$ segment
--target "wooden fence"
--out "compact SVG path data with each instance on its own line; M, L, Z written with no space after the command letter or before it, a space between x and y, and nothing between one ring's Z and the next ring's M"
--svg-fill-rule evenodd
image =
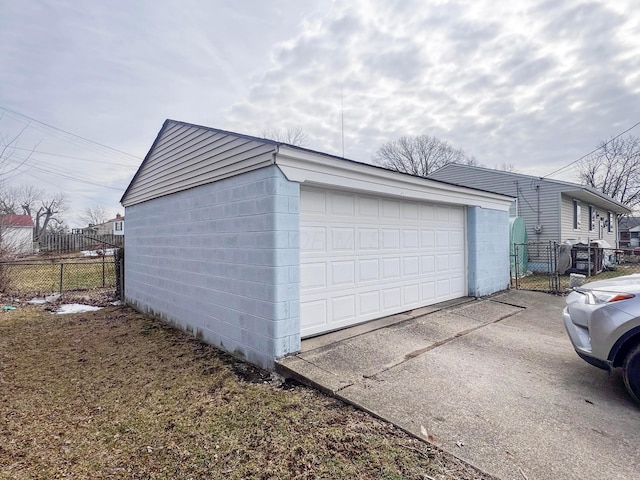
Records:
M39 243L39 251L56 253L73 252L85 250L100 250L108 248L124 247L124 236L111 234L105 235L77 234L45 234L41 239Z

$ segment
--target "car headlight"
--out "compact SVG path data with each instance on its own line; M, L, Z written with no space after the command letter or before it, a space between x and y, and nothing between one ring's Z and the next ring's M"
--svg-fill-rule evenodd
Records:
M580 292L584 294L586 298L586 302L585 303L593 305L616 302L619 301L630 299L635 297L635 295L628 293L612 292L602 291L588 290L590 291L580 290Z

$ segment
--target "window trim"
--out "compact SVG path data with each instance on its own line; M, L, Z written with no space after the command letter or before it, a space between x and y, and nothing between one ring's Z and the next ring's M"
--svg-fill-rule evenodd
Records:
M596 228L597 212L594 206L590 204L588 206L588 228L589 232L593 232Z
M613 233L613 222L614 217L612 212L611 211L607 211L607 232L609 233Z
M573 229L576 230L580 230L581 226L581 205L579 200L575 199L573 199Z

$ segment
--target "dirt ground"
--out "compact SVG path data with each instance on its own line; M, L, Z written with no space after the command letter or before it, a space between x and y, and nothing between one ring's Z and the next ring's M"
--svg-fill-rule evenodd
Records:
M111 298L106 294L63 297L60 302L92 301L107 306L98 312L63 315L53 315L54 305L33 306L0 296L1 305L14 305L18 309L0 313L0 479L63 478L164 478L189 479L212 478L285 478L486 479L491 478L448 454L360 411L301 385L285 382L129 308L109 305Z

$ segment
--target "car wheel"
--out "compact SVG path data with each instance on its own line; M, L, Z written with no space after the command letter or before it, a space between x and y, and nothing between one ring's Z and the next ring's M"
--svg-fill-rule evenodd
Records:
M633 398L638 402L640 402L640 343L630 350L625 359L623 367L623 376L626 387Z

